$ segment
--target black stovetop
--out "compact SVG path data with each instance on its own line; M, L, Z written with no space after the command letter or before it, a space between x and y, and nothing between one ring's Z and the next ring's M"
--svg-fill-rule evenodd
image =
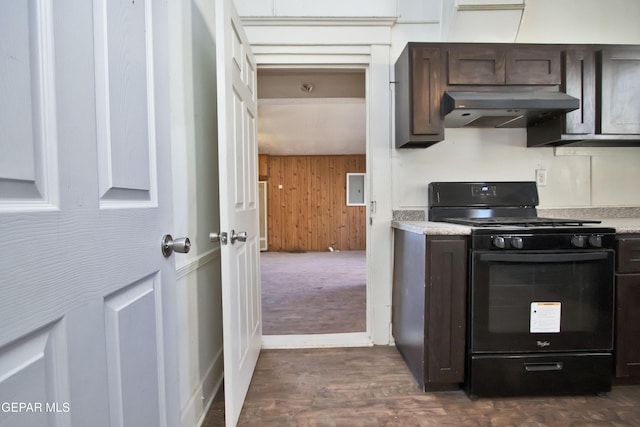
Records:
M429 203L428 220L466 225L473 227L472 234L486 234L495 229L495 233L524 233L537 234L552 233L612 233L612 229L592 226L601 222L596 220L539 217L536 210L539 201L536 183L531 181L511 182L434 182L429 184Z

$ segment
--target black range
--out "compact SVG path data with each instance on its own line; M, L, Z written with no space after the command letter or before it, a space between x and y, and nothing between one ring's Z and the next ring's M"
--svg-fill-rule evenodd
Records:
M507 395L603 393L610 390L613 342L614 270L615 229L598 226L599 221L538 217L536 209L539 203L536 183L528 182L436 182L429 184L429 220L468 225L472 227L470 236L467 329L467 362L464 389L471 398L486 396Z

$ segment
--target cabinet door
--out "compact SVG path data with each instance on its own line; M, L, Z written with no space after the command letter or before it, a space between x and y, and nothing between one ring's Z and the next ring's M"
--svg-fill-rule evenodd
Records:
M617 257L617 273L640 273L640 235L628 235L625 237L617 237L617 244L616 253Z
M431 48L416 48L411 52L412 76L412 86L411 90L412 104L412 128L413 134L422 135L444 135L444 124L441 116L442 76L441 49L437 47Z
M600 114L602 134L640 134L640 46L627 46L625 47L610 47L603 49L601 65L601 110Z
M640 274L635 274L631 275L617 275L616 304L616 377L640 377L640 327L640 278Z
M515 46L508 48L506 54L506 85L559 85L561 82L561 52L559 48L555 46Z
M427 239L427 288L425 294L425 304L428 315L425 320L426 337L425 348L427 355L425 381L432 383L455 383L464 381L466 313L466 282L467 278L466 269L467 261L466 240L462 237L438 237L432 236Z
M566 50L564 56L564 80L563 84L565 93L580 100L580 107L576 110L566 113L565 134L593 134L595 131L595 96L596 86L595 77L596 73L595 66L595 56L593 50L589 48L572 48Z
M448 84L453 85L504 85L505 81L505 52L503 47L499 46L475 45L468 45L464 46L453 46L449 48L448 55Z

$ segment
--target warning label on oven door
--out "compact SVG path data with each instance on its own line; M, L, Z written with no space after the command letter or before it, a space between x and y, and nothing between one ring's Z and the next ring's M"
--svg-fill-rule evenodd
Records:
M530 329L530 333L560 333L561 313L561 302L531 302Z

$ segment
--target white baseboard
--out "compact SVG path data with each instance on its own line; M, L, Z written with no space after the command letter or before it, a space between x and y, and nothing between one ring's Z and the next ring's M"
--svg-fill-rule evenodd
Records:
M355 333L323 334L301 335L263 335L262 349L268 349L305 348L337 347L364 347L373 345L371 338L366 332L359 332Z
M181 427L189 427L200 426L203 422L208 410L212 403L223 381L223 353L221 348L213 360L202 380L197 386L189 399L181 411Z

